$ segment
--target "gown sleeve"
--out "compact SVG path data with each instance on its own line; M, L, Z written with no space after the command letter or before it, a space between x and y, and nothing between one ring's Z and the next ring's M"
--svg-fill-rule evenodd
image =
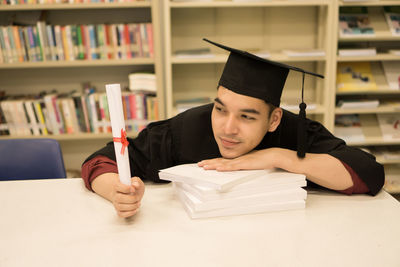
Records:
M368 193L375 196L383 186L385 178L384 177L384 170L382 165L377 162L374 156L358 148L347 146L343 140L334 136L323 126L319 123L314 121L309 121L308 126L308 152L315 153L326 153L340 160L353 170L369 189Z
M170 120L165 120L163 121L155 122L150 124L143 130L139 134L135 139L128 138L129 143L128 147L130 167L131 169L131 176L137 176L144 180L156 182L167 182L159 179L158 174L158 170L175 165L175 157L173 151L173 143L171 131ZM91 155L84 161L83 166L90 160L100 155L104 156L116 162L113 142L109 142L106 146L97 151Z

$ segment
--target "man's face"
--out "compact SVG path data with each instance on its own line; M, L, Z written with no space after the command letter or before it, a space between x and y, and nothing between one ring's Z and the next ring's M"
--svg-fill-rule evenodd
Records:
M277 126L271 128L271 123L269 117L269 106L263 100L235 93L221 86L220 85L214 104L211 117L214 137L218 145L221 155L225 158L235 158L245 154L253 150L261 141L267 132L275 130Z

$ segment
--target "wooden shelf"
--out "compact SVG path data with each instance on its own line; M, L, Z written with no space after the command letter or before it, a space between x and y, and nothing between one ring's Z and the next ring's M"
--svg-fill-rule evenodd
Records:
M98 67L117 66L140 65L151 65L155 63L154 58L135 58L131 59L126 59L104 60L86 60L64 61L55 61L33 62L6 63L0 64L0 69L12 69L35 68L50 68L81 67Z
M291 6L325 6L330 4L330 1L324 0L315 0L289 1L291 0L279 1L275 0L262 2L258 1L250 2L233 2L226 0L228 1L205 2L170 2L169 5L172 8L193 8L216 7L258 7ZM164 0L167 1L169 0Z
M83 9L102 9L133 8L139 8L150 7L151 3L147 1L139 2L117 3L88 3L66 4L29 4L7 5L0 5L0 11L14 11L35 10L60 10Z
M398 107L394 107L390 105L380 105L379 107L375 108L359 108L349 109L335 108L335 114L356 114L383 113L396 113L400 112L400 108Z
M365 1L347 2L339 1L339 6L387 6L394 5L392 6L400 5L399 1L395 0L378 0L376 1Z
M224 54L219 54L209 57L184 57L172 56L171 59L172 64L193 64L216 63L225 63L228 57L228 55ZM314 57L316 56L310 57L311 56L303 57L289 57L283 54L279 53L271 53L271 56L265 58L267 59L275 61L284 62L309 62L322 61L326 61L326 56L322 57Z
M35 136L31 135L25 136L15 136L6 135L0 136L0 139L30 139L43 138L47 138L54 139L60 141L84 140L103 139L112 139L112 134L110 133L80 133L78 134L70 134L48 135L43 135ZM137 135L137 133L135 132L127 132L127 136L129 137L133 137Z
M387 53L381 53L383 54L379 54L371 56L338 56L337 59L338 62L351 62L370 61L398 61L400 60L400 56L395 55Z
M400 139L398 140L385 140L380 137L365 137L365 141L360 141L354 142L356 141L350 142L346 142L348 145L353 146L375 146L394 145L400 145Z
M338 41L341 42L357 42L366 41L370 42L387 41L400 41L400 36L395 36L390 33L391 32L387 32L379 33L379 32L374 35L376 36L358 36L360 37L354 36L344 37L340 37Z
M384 186L384 190L389 193L392 194L400 194L400 186L392 186L388 187Z
M316 107L312 109L311 109L307 107L306 111L307 115L319 115L324 114L327 110L326 108L321 106L322 105L316 105ZM297 108L285 108L287 110L296 114L298 114L299 110L298 106ZM282 104L282 108L284 108L284 107Z
M386 159L382 156L376 156L377 163L378 162L382 164L400 164L400 159L394 159L390 160Z
M389 89L388 85L386 88L380 87L382 89L367 91L352 91L340 92L336 92L337 97L338 96L347 95L398 95L396 94L400 95L400 90Z

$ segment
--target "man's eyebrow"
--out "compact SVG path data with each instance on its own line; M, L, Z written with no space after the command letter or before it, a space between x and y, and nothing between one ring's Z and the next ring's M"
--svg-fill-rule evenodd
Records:
M259 115L261 113L257 110L253 109L241 109L240 111L242 112L255 114Z
M250 109L242 109L239 111L246 113L250 113L259 115L261 113L258 110L249 108ZM223 102L222 102L218 97L213 100L221 105L224 106L225 106Z
M218 98L218 97L214 99L214 101L224 106L225 106L223 102Z

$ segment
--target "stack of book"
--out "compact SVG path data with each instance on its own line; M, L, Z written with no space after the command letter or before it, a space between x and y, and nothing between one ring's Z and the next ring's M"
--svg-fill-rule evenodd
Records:
M246 170L226 172L219 172L215 170L205 170L195 164L185 164L161 170L159 174L160 179L172 181L177 195L191 219L236 215L305 208L307 193L302 187L306 186L306 180L304 175L291 173L281 170Z

